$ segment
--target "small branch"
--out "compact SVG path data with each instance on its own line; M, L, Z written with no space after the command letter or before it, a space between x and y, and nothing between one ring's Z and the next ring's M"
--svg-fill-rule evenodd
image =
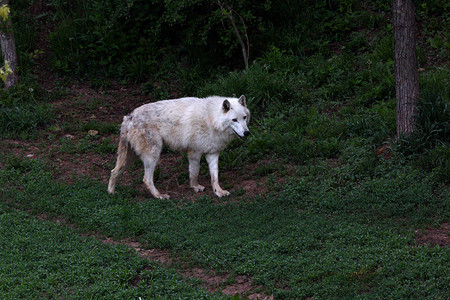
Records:
M248 68L249 52L249 41L246 28L245 23L242 17L238 14L239 17L244 27L245 39L246 37L247 44L247 48L246 46L237 27L234 19L232 13L233 11L226 1L223 3L219 0L217 0L217 3L225 14L226 14L230 21L240 44L242 49L242 52L246 69ZM223 6L225 5L226 7Z
M240 20L243 25L244 33L247 45L246 51L247 49L247 55L245 60L246 68L248 68L249 53L249 49L250 45L249 44L249 40L246 26L244 21L242 17L239 13L235 12L238 16Z

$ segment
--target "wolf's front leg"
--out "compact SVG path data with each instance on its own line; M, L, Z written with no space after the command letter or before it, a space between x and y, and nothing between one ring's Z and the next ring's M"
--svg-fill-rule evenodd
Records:
M198 177L200 169L200 162L202 154L203 153L195 152L188 152L189 165L189 169L190 185L194 190L196 193L201 192L205 190L205 187L199 184L198 181Z
M224 190L220 187L218 178L219 170L218 165L219 153L215 153L211 154L206 154L206 159L208 163L210 173L211 177L211 183L215 194L219 197L227 196L231 194L228 191Z

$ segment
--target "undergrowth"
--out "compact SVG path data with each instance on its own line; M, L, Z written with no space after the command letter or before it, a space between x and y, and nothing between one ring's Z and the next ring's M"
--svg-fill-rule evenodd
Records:
M0 90L0 136L12 138L19 136L25 138L33 137L38 130L46 127L54 121L51 105L38 101L42 95L39 87L32 83L30 84L20 84L7 90Z

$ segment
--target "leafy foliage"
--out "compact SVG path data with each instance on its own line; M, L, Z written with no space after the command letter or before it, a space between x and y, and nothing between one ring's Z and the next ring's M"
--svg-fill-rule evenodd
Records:
M144 81L156 71L156 60L168 54L182 55L195 62L210 57L210 63L219 59L224 62L224 57L236 56L237 42L230 25L223 30L226 19L215 1L205 0L175 1L92 1L88 2L74 1L70 5L58 0L52 0L52 6L57 10L56 17L60 23L51 36L52 48L54 52L53 63L56 68L64 72L74 69L83 74L100 68L104 74L140 81ZM268 10L268 1L257 4L250 4L246 1L236 1L233 6L241 14L251 28L258 28L262 17L256 17L256 13Z
M434 168L439 177L445 181L450 183L450 170L448 167L450 164L449 156L450 142L450 105L449 72L446 70L441 70L435 73L427 75L423 80L421 95L420 109L416 119L417 125L417 131L403 142L401 150L406 154L417 160L420 165L429 170Z
M34 99L40 97L41 92L39 88L34 89L28 85L20 84L7 90L0 90L0 136L10 137L21 136L26 137L34 134L38 129L43 128L50 124L54 117L50 105L39 103Z
M36 49L36 45L38 36L37 25L37 20L27 12L31 4L29 0L21 0L19 1L10 1L11 11L11 17L13 26L15 42L16 42L16 48L18 59L18 67L17 71L22 82L25 77L28 82L30 75L30 73L35 64L35 59L37 54L41 53L40 50Z
M54 66L65 73L75 69L80 75L97 70L104 74L140 81L145 81L159 71L159 62L170 55L176 62L180 56L184 65L194 66L200 63L209 68L224 65L231 68L241 63L241 53L236 36L225 14L216 2L211 0L157 1L72 1L69 5L66 1L52 0L51 5L56 11L54 17L57 25L51 36ZM254 2L239 0L232 2L232 12L245 22L250 42L250 55L255 59L262 56L274 46L280 49L288 50L297 55L321 54L328 56L337 48L360 52L367 50L371 43L366 34L375 27L386 25L385 15L389 12L390 7L383 1L314 1L308 0L298 1L282 0ZM429 3L418 7L427 12ZM238 22L239 29L242 33L244 24ZM382 47L386 52L390 48Z

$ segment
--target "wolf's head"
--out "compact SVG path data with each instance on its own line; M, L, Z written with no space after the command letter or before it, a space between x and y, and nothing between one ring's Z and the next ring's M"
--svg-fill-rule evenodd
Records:
M243 94L239 99L235 98L230 98L223 101L222 106L222 110L225 115L224 122L225 127L229 129L230 134L236 134L240 138L244 140L251 134L247 126L247 125L250 120L250 112L246 105L246 99Z

